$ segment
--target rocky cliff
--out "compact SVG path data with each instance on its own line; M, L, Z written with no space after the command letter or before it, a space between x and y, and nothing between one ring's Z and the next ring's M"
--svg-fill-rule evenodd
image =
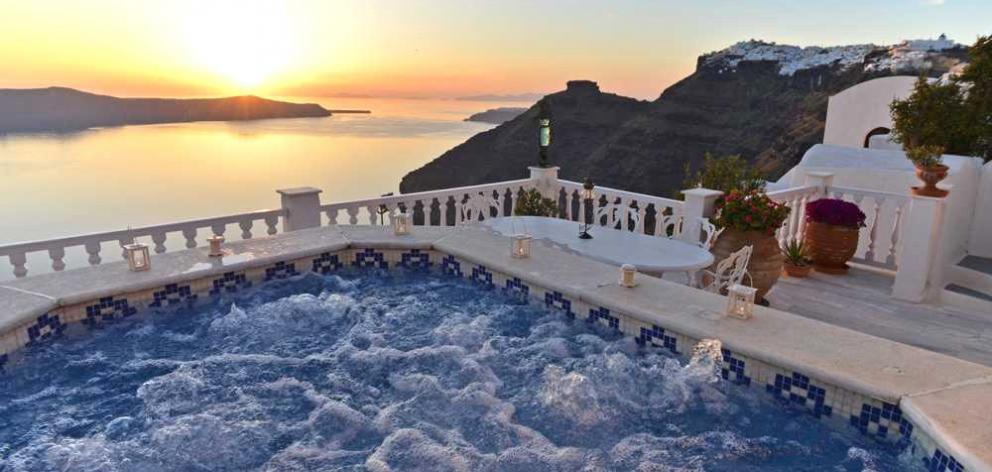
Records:
M739 154L760 165L770 179L778 176L797 162L808 147L822 140L828 96L873 77L895 74L918 74L922 69L935 76L955 67L966 55L964 48L946 40L927 42L908 42L888 47L861 45L828 48L787 46L757 41L744 42L698 58L696 72L665 90L658 99L648 102L601 92L593 81L570 81L565 91L546 96L552 118L551 162L562 167L560 176L576 181L590 175L598 184L669 197L681 187L686 163L696 169L706 153ZM400 186L402 193L526 177L526 167L537 162L536 105L515 119L472 138L404 177Z

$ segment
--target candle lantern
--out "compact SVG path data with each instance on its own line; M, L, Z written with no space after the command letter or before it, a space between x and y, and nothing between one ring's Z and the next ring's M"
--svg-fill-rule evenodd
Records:
M637 272L636 266L629 264L625 264L621 267L619 284L624 287L631 288L635 287L637 284L635 280L635 276Z
M546 101L542 99L538 104L539 148L540 152L539 157L539 167L544 168L550 167L548 156L548 150L551 140L550 119L550 115Z
M135 272L142 271L150 270L150 260L149 249L146 244L138 243L132 243L123 246L130 270Z
M514 258L529 258L531 251L532 236L525 234L516 234L512 236L511 256Z
M587 177L584 182L582 190L580 193L584 207L584 221L581 226L579 237L581 239L592 239L593 237L589 232L594 219L594 204L595 196L594 185L590 178Z
M728 287L727 304L726 312L729 316L745 320L750 319L753 315L754 302L757 289L739 284L735 284Z
M393 217L393 227L395 235L406 235L410 233L410 223L409 218L406 212L401 212Z
M222 245L225 241L224 236L220 235L214 235L206 240L209 242L209 257L220 257L224 255Z

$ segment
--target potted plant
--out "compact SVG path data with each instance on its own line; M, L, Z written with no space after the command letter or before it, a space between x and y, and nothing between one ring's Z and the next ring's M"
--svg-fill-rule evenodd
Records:
M785 272L789 277L802 278L807 277L812 269L811 262L807 254L805 244L801 241L795 240L783 245L781 249L785 258L784 265Z
M906 156L914 163L916 170L916 176L926 184L922 187L912 187L913 195L933 197L944 197L948 195L948 191L936 187L936 184L946 178L948 170L947 166L942 164L943 147L934 145L906 146Z
M745 192L733 190L717 203L717 216L712 220L716 226L724 229L714 244L712 252L716 261L720 261L747 245L753 246L753 252L747 268L752 280L752 286L757 289L756 300L763 301L765 295L777 281L783 270L784 256L775 237L775 233L789 216L790 209L784 205L773 201L763 191L755 190Z
M535 189L529 189L519 195L514 207L514 215L519 216L532 216L557 217L559 212L558 204L554 200L544 197Z
M833 198L822 198L806 204L806 223L804 238L804 244L814 267L817 271L835 274L845 274L848 269L847 262L853 257L858 245L860 228L865 226L866 216L856 204Z

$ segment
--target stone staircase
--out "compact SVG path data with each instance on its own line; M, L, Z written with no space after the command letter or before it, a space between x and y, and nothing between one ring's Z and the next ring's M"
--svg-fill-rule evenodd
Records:
M944 288L942 294L942 301L972 311L977 310L992 317L992 258L969 255L951 267L947 275L948 284Z

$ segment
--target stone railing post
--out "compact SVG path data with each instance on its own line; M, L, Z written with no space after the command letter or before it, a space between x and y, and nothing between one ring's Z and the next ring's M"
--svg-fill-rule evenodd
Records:
M716 201L723 193L722 191L703 188L693 188L681 192L684 196L684 201L682 209L682 232L679 238L684 241L695 243L699 242L701 237L701 226L698 221L699 218L709 218L714 215Z
M558 172L560 168L556 166L544 168L543 167L529 166L530 177L536 189L546 198L550 198L556 201L558 200L558 195L554 193L559 189L558 180Z
M817 185L820 189L819 194L826 197L828 188L833 185L833 180L834 174L830 172L808 171L810 172L806 172L805 183L807 185Z
M891 293L894 298L920 303L930 297L932 288L930 284L935 272L934 263L940 242L940 231L945 203L943 198L911 196L904 219L900 224L903 228L902 245L899 263Z
M320 205L320 196L321 190L313 187L300 187L277 190L281 197L281 208L286 211L283 220L283 231L288 232L306 228L319 227L321 222Z

